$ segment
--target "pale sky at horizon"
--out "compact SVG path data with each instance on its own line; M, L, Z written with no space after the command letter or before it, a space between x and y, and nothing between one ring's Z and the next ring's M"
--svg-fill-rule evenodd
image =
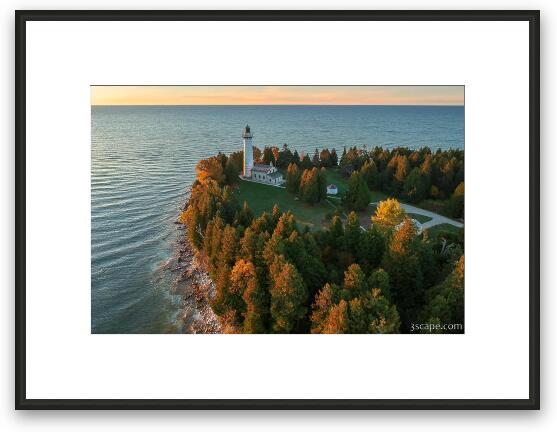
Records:
M91 105L97 105L464 105L464 86L91 86Z

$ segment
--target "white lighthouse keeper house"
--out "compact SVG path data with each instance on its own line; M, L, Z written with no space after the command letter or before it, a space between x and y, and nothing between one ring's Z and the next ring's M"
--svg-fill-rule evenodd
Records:
M252 174L253 162L253 153L252 140L253 136L250 129L249 125L246 125L242 134L243 142L244 163L243 168L243 176L247 178L251 178Z

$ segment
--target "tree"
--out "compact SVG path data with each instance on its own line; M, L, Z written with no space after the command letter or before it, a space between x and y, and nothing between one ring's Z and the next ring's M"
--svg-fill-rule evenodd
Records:
M374 190L379 188L380 184L380 175L376 165L373 160L370 160L365 162L360 171L370 190Z
M223 189L220 211L221 216L226 223L232 224L237 213L240 209L240 207L234 192L230 186L226 185Z
M296 164L290 163L288 166L286 177L286 187L287 191L294 194L298 193L300 184L300 176L301 178L300 172Z
M229 305L230 291L230 267L224 264L216 270L215 287L215 295L211 302L212 309L217 315L221 317L227 314L230 309Z
M391 229L400 224L406 215L405 211L397 200L393 198L387 198L389 199L380 202L376 209L375 213L371 219L373 224L376 224L385 229Z
M222 237L222 241L220 249L215 249L215 253L218 250L219 261L228 265L232 266L236 260L236 256L238 251L238 236L237 231L235 227L230 225L226 225L223 232Z
M347 269L344 274L343 288L341 296L345 299L348 300L358 297L364 294L367 290L367 284L366 277L364 273L358 264L352 264Z
M247 261L251 262L255 265L260 267L264 265L263 254L265 243L265 236L262 234L257 232L250 227L247 227L240 242L240 244L238 256Z
M327 173L325 168L321 168L318 172L318 200L319 202L325 200L327 197Z
M383 267L389 275L392 300L397 306L401 319L404 330L408 331L412 323L416 322L417 315L423 304L424 300L423 274L418 253L419 241L416 235L416 229L411 219L407 217L397 230L395 230L385 257Z
M464 217L464 182L461 182L455 189L450 199L449 204L449 208L451 216L455 218L460 218Z
M344 227L341 219L339 216L335 215L332 219L329 226L328 235L328 243L332 245L335 249L339 249L342 245L344 240Z
M368 285L370 289L376 288L380 289L382 295L386 298L390 300L390 291L389 276L387 272L381 268L377 268L379 269L374 270L369 277L368 281Z
M278 151L278 156L276 159L276 166L279 168L284 168L288 167L289 164L294 162L294 157L291 151L286 143L284 143L281 151L279 153Z
M337 294L339 290L339 286L334 286L329 283L327 283L318 293L312 306L311 323L311 333L322 333L325 322L333 305L337 303Z
M322 333L332 334L336 334L349 333L350 326L350 322L348 312L348 303L343 299L337 304L331 307L330 311L322 326Z
M371 194L363 177L359 171L353 171L348 182L348 188L344 197L343 198L343 203L346 208L350 210L360 211L366 209L370 202L371 198Z
M327 149L323 149L319 154L319 159L321 168L322 167L330 167L332 166L331 155L330 151Z
M404 187L403 192L405 197L411 202L416 203L421 201L427 197L428 191L428 187L426 179L422 175L419 168L412 168L412 170L404 182Z
M311 170L313 166L312 162L309 156L306 153L302 159L300 163L301 169L304 170Z
M252 222L254 217L253 214L246 201L244 201L243 205L240 211L237 212L235 216L235 222L233 222L237 225L240 225L244 227L249 227Z
M356 261L367 274L373 269L381 263L386 247L386 241L385 237L375 225L371 224L369 228L365 231L360 230L358 243L355 244L354 248Z
M462 255L456 264L455 268L442 283L429 289L426 293L427 303L420 316L420 322L426 323L453 324L464 324L464 256ZM465 328L444 329L439 329L439 332L446 333L463 333Z
M319 153L316 147L314 154L312 158L312 163L314 167L319 167L320 165Z
M301 177L299 189L301 199L306 202L310 204L314 204L318 202L320 198L319 183L318 172L317 168L313 168L304 170Z
M238 181L238 177L240 173L241 169L232 158L228 158L228 159L225 166L224 171L225 180L226 184L231 185L236 184Z
M255 267L252 262L241 259L239 259L232 269L230 276L230 292L237 296L241 296L242 300L245 305L245 317L243 323L243 329L244 333L263 333L265 329L265 317L267 306L265 291L260 285L257 276Z
M329 166L336 167L338 164L338 156L335 149L333 148L331 151L331 165Z
M256 146L252 146L253 158L254 162L258 163L262 162L262 154L261 150L257 147Z
M360 222L356 213L353 211L349 213L347 218L345 230L344 241L345 246L348 250L355 251L356 247L360 243L361 239L363 233L360 226Z
M224 184L225 180L225 176L222 164L218 157L214 156L207 159L201 159L196 166L197 179L203 184L207 183L208 180L211 179L215 181L220 185Z
M295 329L299 319L304 318L306 311L305 304L307 297L307 290L301 276L295 266L285 260L281 255L275 257L274 261L269 268L271 304L270 309L272 321L272 328L274 332L281 333L290 333Z
M392 305L386 297L382 294L381 290L377 288L373 288L369 294L363 297L362 301L366 316L370 317L368 328L368 332L374 334L399 333L401 324L399 314L395 305Z
M274 157L272 148L266 146L264 149L263 154L263 163L268 164L269 164L272 162L274 164L276 164L275 158Z
M293 155L292 162L299 166L300 166L301 162L300 156L299 155L296 149L295 149L293 153Z
M410 169L410 165L408 159L406 155L402 156L398 156L397 159L396 170L393 177L395 190L398 194L402 191L405 180L409 173Z

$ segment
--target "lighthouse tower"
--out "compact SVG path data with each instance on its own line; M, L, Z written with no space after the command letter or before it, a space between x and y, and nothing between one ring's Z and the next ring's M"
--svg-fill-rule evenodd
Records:
M253 136L250 129L249 125L246 125L242 134L244 151L244 155L243 174L244 177L251 178L253 165L253 155L252 140Z

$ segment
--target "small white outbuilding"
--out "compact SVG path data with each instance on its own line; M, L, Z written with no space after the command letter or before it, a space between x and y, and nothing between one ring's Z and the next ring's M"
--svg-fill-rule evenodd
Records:
M327 186L327 194L330 195L337 195L338 191L338 189L336 185L335 184L331 184Z

